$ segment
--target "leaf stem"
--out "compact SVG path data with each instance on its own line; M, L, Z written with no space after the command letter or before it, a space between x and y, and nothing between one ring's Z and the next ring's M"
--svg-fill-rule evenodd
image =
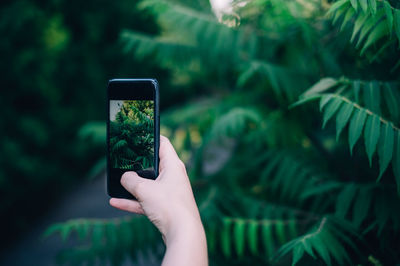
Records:
M321 221L321 222L317 230L312 233L306 235L300 240L303 242L307 239L312 237L320 233L325 225L327 221L327 219L325 216Z
M396 127L393 123L393 122L386 120L379 115L366 108L365 108L354 102L349 99L348 98L338 94L330 94L334 97L338 98L347 103L352 105L356 108L366 112L367 114L371 116L374 115L378 116L381 122L385 124L389 124L393 129L400 132L400 128Z

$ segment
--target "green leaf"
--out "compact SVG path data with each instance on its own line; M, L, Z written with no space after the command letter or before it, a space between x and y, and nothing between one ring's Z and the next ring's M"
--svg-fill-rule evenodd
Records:
M234 236L235 242L234 242L237 255L239 256L237 257L242 257L244 253L245 241L245 224L244 220L238 219L240 220L235 221L233 229Z
M360 54L363 55L367 48L379 40L383 37L388 34L388 31L387 24L383 22L380 22L371 32L368 37L362 49Z
M370 210L371 196L370 189L368 188L363 188L365 187L361 188L355 200L353 211L353 222L356 227L359 227L361 224L365 219L368 213L369 208Z
M255 221L250 221L248 224L248 235L249 249L251 253L251 254L256 255L258 254L258 223Z
M360 88L360 81L358 80L354 80L353 83L352 87L353 87L354 94L355 100L358 104L359 100Z
M289 106L289 109L291 109L298 106L311 101L321 98L321 95L315 94L317 95L313 95L299 100Z
M397 130L396 135L398 137L395 137L396 141L395 146L393 159L392 164L393 173L394 173L397 185L397 192L399 196L400 194L400 134Z
M301 199L305 199L311 197L309 196L319 195L325 193L327 193L342 187L342 186L340 183L336 182L332 181L334 182L327 182L313 186L312 187L305 190L303 192L301 195Z
M393 27L393 16L392 9L390 5L387 1L383 1L386 16L386 20L388 27L388 29L390 33L390 35Z
M368 4L367 0L359 0L360 5L363 11L363 12L367 13L368 11Z
M400 117L400 107L399 109L400 98L399 91L395 88L391 87L389 83L384 83L384 87L383 90L385 101L387 105L390 114L394 121L398 121Z
M354 146L361 135L364 124L367 117L367 113L364 110L360 109L356 109L354 113L350 122L349 131L349 140L350 152L352 155L352 151Z
M357 190L355 185L353 184L349 184L340 192L337 198L336 205L336 215L341 218L345 218L350 207L356 194Z
M351 0L351 2L350 0L351 4L356 11L357 11L358 7L358 1L356 0Z
M294 218L290 220L289 219L288 226L289 234L291 239L295 238L297 236L296 221Z
M46 238L53 234L57 232L60 232L61 229L63 225L64 224L58 223L54 224L53 224L47 228L44 232L42 237L45 238Z
M336 24L336 23L341 16L348 10L348 6L346 5L351 5L348 2L347 3L336 10L333 17L332 24Z
M273 256L274 252L274 243L271 230L271 225L269 222L262 224L262 232L263 242L266 253L269 258Z
M268 64L264 66L268 79L269 82L275 94L279 97L281 94L281 90L278 82L277 75L278 74L276 70L270 65L269 66Z
M119 233L120 237L119 241L122 242L120 243L127 246L132 245L133 241L132 237L133 235L133 228L130 223L126 222L122 222L119 227Z
M376 149L376 146L378 142L380 134L380 118L376 115L370 115L367 119L364 134L365 141L366 151L369 161L370 167L372 163L372 158L374 153Z
M378 153L379 157L380 171L379 176L377 181L379 181L389 164L392 158L393 153L394 139L394 133L391 124L387 123L386 123L382 125L382 130L380 140L381 142L379 146Z
M254 72L255 73L257 68L252 64L251 65L247 67L245 71L244 71L240 74L236 83L239 88L244 87L246 84L250 79L250 78L254 76Z
M116 143L112 149L116 151L121 149L126 146L128 145L126 144L128 144L126 140L122 139L123 140L120 140Z
M366 13L361 13L357 18L355 21L352 35L350 41L351 42L352 42L356 39L355 38L361 29L363 27L369 16L370 15L364 14Z
M304 249L302 245L297 244L294 248L293 251L293 257L292 264L293 266L297 264L304 254Z
M322 110L327 103L333 98L333 95L331 94L327 95L323 95L320 100L320 111L322 111Z
M317 254L319 254L327 265L331 265L331 258L329 252L327 248L328 243L324 243L321 238L320 233L321 235L321 231L319 234L314 237L310 239L311 244L312 242L312 247L316 250Z
M358 250L357 246L354 242L353 237L360 239L362 239L362 238L358 233L357 228L355 228L353 224L342 218L331 217L330 219L334 224L334 225L330 227L330 230L334 232L336 237L339 238L348 245L356 251Z
M327 230L325 230L322 235L323 239L324 239L324 243L328 243L327 247L329 251L339 264L340 265L350 265L352 264L350 259L346 251L343 247L343 246L331 232ZM345 259L347 263L345 263L344 259Z
M298 241L296 240L294 240L287 243L280 247L277 253L277 257L276 255L275 258L280 258L287 254L291 251L292 251L295 246L296 246Z
M370 63L375 62L373 61L378 61L378 59L383 53L386 49L394 43L394 41L388 41L383 44L384 45L378 46L380 47L376 53L375 51L373 56L369 56L368 59Z
M334 99L330 101L324 111L323 123L322 128L324 128L326 124L329 120L334 114L338 109L340 106L342 102L342 101L340 98L336 97Z
M336 133L337 131L336 137L337 142L339 138L341 132L348 122L353 110L353 105L346 102L341 106L341 107L336 118Z
M290 183L293 184L293 182L284 182L288 180L293 180L299 177L298 175L299 171L301 168L300 164L296 162L292 162L292 164L285 168L278 171L275 177L276 182L282 185L278 185L281 187L281 192L279 198L282 199L288 198L290 194L294 194L296 193L292 190L296 190L296 187L291 186Z
M349 8L346 13L342 22L342 24L340 28L340 31L344 31L343 30L346 25L352 18L355 13L355 10L351 8Z
M395 60L397 61L395 65L391 68L390 73L392 73L400 67L400 60Z
M70 221L65 223L61 226L60 230L60 234L63 241L66 241L72 231L74 224L73 226L73 221Z
M394 27L396 35L400 43L400 11L399 9L395 9L393 10L394 20L393 18L394 22Z
M267 183L268 180L272 172L274 171L284 158L284 156L281 152L281 154L278 153L278 155L272 158L267 165L262 171L260 175L260 183L263 184Z
M377 5L376 0L368 0L369 5L372 15L375 15L377 11Z
M231 225L232 221L229 219L225 219L227 218L223 219L223 225L221 235L221 244L222 252L225 257L230 258L231 256L231 235L230 231L231 229Z
M323 78L315 84L302 95L303 97L308 96L310 96L314 94L318 94L327 90L338 84L338 82L336 79L330 78Z
M342 0L335 2L330 8L327 14L329 15L334 13L335 12L340 8L343 6L347 5L348 4L348 0Z
M99 246L102 244L103 244L104 235L104 231L103 224L101 223L94 223L92 229L92 243L97 246Z
M77 228L77 232L80 240L83 240L87 238L89 234L90 229L90 225L88 221L84 219L83 219L79 222L79 226Z
M285 229L285 225L283 221L282 220L278 220L277 222L276 220L275 227L276 231L277 239L280 244L284 244L286 242Z
M304 249L309 255L315 259L316 259L316 257L314 253L313 249L310 243L311 242L306 239L302 239L304 240L301 240L302 246L303 244Z
M379 22L378 15L371 18L371 17L367 15L368 18L362 26L360 30L360 32L358 40L356 44L356 48L360 48L359 47L362 43L364 39L368 34L371 30L375 28Z
M117 228L116 224L111 222L112 223L106 223L105 225L106 239L107 243L106 241L107 246L112 247L114 247L118 245L118 241Z

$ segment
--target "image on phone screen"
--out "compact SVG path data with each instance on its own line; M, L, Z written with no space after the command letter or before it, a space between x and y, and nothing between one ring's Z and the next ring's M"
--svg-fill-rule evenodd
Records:
M135 171L142 175L155 170L154 169L154 101L150 100L110 100L110 122L109 141L110 163L112 168L117 168L129 171Z
M134 198L122 185L120 181L123 174L128 171L133 171L143 178L155 179L158 175L159 126L158 83L152 79L114 79L109 82L108 89L107 156L107 190L109 195L113 197L126 198Z

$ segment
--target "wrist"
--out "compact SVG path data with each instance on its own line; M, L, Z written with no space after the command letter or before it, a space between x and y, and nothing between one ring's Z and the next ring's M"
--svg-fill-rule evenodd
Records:
M205 234L203 226L199 215L189 214L183 214L179 215L176 215L171 222L168 227L164 235L165 243L167 247L172 245L175 243L184 241L187 242L198 241L204 239L205 241Z
M205 233L203 226L199 218L191 217L191 219L185 219L181 221L180 226L171 228L165 238L166 248L166 253L162 265L165 266L184 266L188 265L199 266L208 266L207 245Z

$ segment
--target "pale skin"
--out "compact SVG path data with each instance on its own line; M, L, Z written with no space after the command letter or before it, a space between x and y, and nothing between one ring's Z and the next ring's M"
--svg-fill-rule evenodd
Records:
M136 200L110 198L110 205L119 209L138 214L145 214L149 219L159 230L166 245L166 252L163 259L162 266L185 266L189 265L198 266L204 266L208 265L206 237L197 206L194 198L189 179L187 175L185 166L176 153L171 143L166 137L160 136L160 149L159 153L160 161L159 166L160 170L158 178L155 180L145 179L140 177L134 172L125 172L121 179L121 185L138 199Z

